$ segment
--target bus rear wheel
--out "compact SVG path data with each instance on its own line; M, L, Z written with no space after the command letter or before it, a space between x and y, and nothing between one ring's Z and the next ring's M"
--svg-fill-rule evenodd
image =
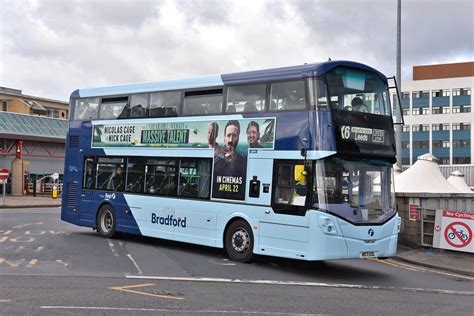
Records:
M225 247L226 251L230 258L234 261L243 263L248 262L252 259L253 254L254 240L253 233L249 225L246 221L240 220L232 222L226 231L225 236Z
M113 237L115 233L116 221L115 211L110 205L105 205L100 208L97 218L97 230L100 236L105 238L109 238Z

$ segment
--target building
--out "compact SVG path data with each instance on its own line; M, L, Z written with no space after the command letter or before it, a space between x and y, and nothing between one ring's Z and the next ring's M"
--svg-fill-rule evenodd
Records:
M8 189L13 194L18 195L32 189L33 181L54 173L62 174L64 167L64 149L67 130L68 103L61 101L25 95L19 90L4 87L0 87L0 168L7 168L10 172Z
M474 62L464 62L466 63L444 64L413 67L413 81L403 81L401 85L401 103L405 121L402 136L402 164L404 169L415 163L418 157L426 153L431 153L439 159L440 168L446 178L454 171L459 170L465 174L467 184L474 187L474 169L473 160L474 150L472 143L474 132L472 128L473 118L471 107L473 100L472 93L474 82Z

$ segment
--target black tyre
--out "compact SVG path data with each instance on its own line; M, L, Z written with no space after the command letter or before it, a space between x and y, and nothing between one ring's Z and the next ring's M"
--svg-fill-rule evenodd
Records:
M254 240L253 233L251 228L247 222L242 220L237 220L230 224L225 233L225 249L228 255L233 261L240 262L249 262L252 258L253 254Z
M110 205L105 205L101 207L97 216L97 231L102 237L109 238L113 237L115 235L116 221L115 211Z

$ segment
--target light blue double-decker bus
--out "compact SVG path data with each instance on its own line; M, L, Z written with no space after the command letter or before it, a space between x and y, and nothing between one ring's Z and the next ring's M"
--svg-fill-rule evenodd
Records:
M61 217L64 221L96 229L101 236L109 238L120 232L221 248L235 261L247 262L256 254L307 260L389 257L395 255L400 222L395 206L392 165L395 161L394 133L387 79L383 74L363 64L346 61L330 61L321 63L178 80L76 90L71 94Z

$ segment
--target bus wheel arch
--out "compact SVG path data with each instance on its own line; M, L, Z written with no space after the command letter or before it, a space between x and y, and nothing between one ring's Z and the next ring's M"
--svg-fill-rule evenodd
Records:
M97 213L96 220L96 225L97 231L99 235L105 238L112 238L115 234L117 224L117 220L116 213L113 207L107 203L103 203L100 207Z
M253 256L253 251L255 243L254 233L248 221L240 217L236 217L229 221L226 226L224 232L224 248L228 255L233 261L245 263L250 262Z

